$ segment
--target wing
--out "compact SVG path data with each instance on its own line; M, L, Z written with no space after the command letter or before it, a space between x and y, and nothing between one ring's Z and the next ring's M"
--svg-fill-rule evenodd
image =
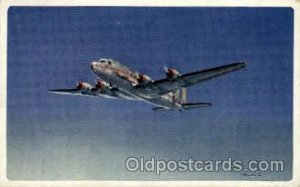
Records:
M245 67L247 65L244 63L235 63L227 65L213 68L212 68L194 72L181 75L174 80L171 80L167 78L155 81L147 84L148 85L141 86L137 89L142 89L147 90L147 94L151 95L151 96L160 95L164 95L164 94L178 90L179 88L188 87L196 84L225 74L234 71L238 70ZM151 94L152 91L152 95Z
M78 89L51 89L53 90L49 90L47 91L53 93L57 94L72 95L82 95L80 90Z
M96 88L86 89L76 89L78 88L72 89L56 89L48 90L48 92L55 93L55 94L70 95L89 96L90 96L114 99L119 98L131 100L136 99L130 95L122 91L117 88L113 87L114 88L104 90L94 89Z

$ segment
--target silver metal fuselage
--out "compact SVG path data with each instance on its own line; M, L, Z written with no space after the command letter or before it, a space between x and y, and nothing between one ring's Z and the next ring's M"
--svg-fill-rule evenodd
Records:
M159 107L162 107L167 109L180 110L182 107L181 103L173 99L171 94L167 94L157 97L151 97L150 95L146 95L145 93L140 91L136 88L134 84L136 84L136 79L134 76L138 74L137 72L133 71L128 68L124 66L120 66L113 61L112 64L104 64L100 62L92 62L91 64L91 68L94 74L96 75L105 81L110 83L113 85L117 86L120 90L133 97L137 100L141 100Z

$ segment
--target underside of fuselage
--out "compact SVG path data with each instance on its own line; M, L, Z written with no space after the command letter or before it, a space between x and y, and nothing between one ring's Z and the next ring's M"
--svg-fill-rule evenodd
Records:
M152 96L154 95L147 95L146 93L139 90L134 86L126 79L123 79L125 78L113 74L109 74L97 71L92 71L100 78L112 84L112 85L116 85L119 89L128 94L136 98L136 100L142 100L155 106L170 110L178 110L182 109L182 105L178 102L174 102L167 94L160 96L162 95L155 95L155 97Z

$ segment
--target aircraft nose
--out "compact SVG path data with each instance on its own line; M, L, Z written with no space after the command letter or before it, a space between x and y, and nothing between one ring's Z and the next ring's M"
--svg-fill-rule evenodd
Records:
M90 65L91 69L94 69L96 67L97 63L98 62L92 62Z

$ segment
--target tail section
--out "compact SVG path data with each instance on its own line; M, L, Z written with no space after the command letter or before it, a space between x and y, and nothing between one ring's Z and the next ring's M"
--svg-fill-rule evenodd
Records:
M180 91L180 96L179 98L181 102L182 106L183 109L186 110L193 109L197 108L208 107L212 105L211 103L187 103L187 93L186 88L182 88Z
M187 93L186 88L180 88L182 89L178 89L174 94L175 98L177 99L182 103L186 103L187 101Z
M184 110L194 109L195 108L208 107L212 105L211 103L187 103L187 90L186 88L182 88L176 92L178 92L178 99L181 101L182 107Z
M186 88L183 88L179 89L175 92L173 94L175 100L181 103L181 107L170 108L158 107L152 108L152 110L157 111L171 111L169 110L178 111L187 110L199 108L206 107L208 107L212 105L211 103L187 103L187 93Z

